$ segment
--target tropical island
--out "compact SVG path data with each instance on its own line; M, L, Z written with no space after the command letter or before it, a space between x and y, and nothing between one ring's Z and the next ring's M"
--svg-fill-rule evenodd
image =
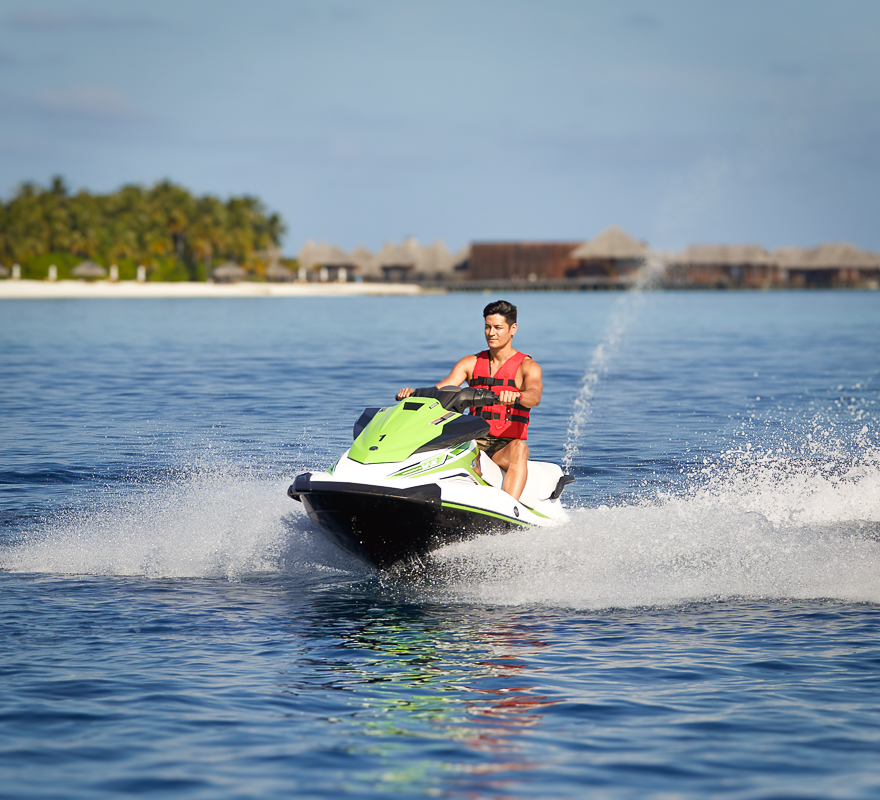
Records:
M166 179L148 188L129 184L105 196L82 190L71 194L62 177L55 176L47 189L30 182L22 183L9 201L0 203L0 265L19 265L19 278L36 280L102 277L93 269L91 274L73 275L75 269L85 261L105 271L112 265L113 279L136 280L141 266L141 280L162 281L205 281L212 269L231 261L256 275L264 274L269 265L280 260L280 242L286 228L279 214L268 211L259 199L250 195L234 196L224 201L213 195L197 196Z
M634 287L688 289L880 288L880 253L868 252L846 242L827 242L808 247L787 247L769 251L757 244L694 244L677 253L658 252L613 224L589 240L474 242L452 253L441 240L425 246L413 238L387 243L374 254L362 244L349 252L332 243L307 241L294 258L281 257L281 240L287 228L280 215L249 194L223 200L213 195L198 196L166 179L146 188L131 183L110 194L71 193L61 177L55 177L45 189L31 182L22 183L9 201L0 203L0 278L5 278L3 296L23 296L28 293L59 295L61 281L74 291L71 281L116 286L138 283L137 296L144 296L145 285L175 287L175 294L215 296L219 287L237 285L241 294L311 294L321 289L366 293L431 290L488 291L507 289L538 290L620 290Z

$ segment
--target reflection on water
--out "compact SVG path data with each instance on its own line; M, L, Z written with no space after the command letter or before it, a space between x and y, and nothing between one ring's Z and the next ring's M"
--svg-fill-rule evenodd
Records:
M345 692L350 712L333 722L349 727L350 748L362 758L370 756L372 762L392 761L398 766L382 780L410 784L448 778L450 772L494 776L541 767L519 739L521 734L540 725L546 709L557 702L538 689L528 660L545 645L533 620L524 615L519 622L515 616L468 618L467 612L412 604L377 605L375 596L358 602L318 599L312 632L317 657L322 659L326 691ZM503 784L493 784L493 790L502 790Z

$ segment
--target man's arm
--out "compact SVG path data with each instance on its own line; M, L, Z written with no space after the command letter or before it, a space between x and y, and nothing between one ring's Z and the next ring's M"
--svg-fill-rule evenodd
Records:
M471 379L476 363L476 355L469 355L460 360L453 368L450 374L444 379L435 384L437 388L454 385L458 386Z
M522 388L520 392L512 391L502 391L499 395L500 404L509 405L518 402L527 408L532 408L540 404L543 388L542 369L538 363L531 359L526 359L522 365Z
M476 362L476 355L471 355L465 357L455 364L451 372L446 378L435 384L437 388L450 385L459 386L463 383L471 378ZM407 387L399 391L396 397L397 400L401 400L412 395L414 389Z

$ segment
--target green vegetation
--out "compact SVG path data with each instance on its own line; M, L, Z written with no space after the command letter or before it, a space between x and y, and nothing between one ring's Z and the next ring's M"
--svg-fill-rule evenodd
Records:
M118 264L120 279L134 279L139 264L146 265L150 280L204 280L211 268L227 260L236 261L257 276L262 275L286 228L278 213L269 213L259 199L249 196L231 197L225 202L212 195L198 197L167 180L148 188L130 184L109 195L94 195L84 191L70 194L62 178L56 176L46 190L31 182L23 183L9 202L0 202L0 264L21 263L23 278L46 279L49 265L56 264L59 279L68 278L73 267L86 258L106 266Z

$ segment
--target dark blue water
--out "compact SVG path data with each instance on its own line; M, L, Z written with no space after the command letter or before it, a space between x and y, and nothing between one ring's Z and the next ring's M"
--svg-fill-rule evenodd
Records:
M189 798L379 796L601 798L875 798L880 792L880 293L649 293L639 294L525 294L509 297L521 307L517 345L544 365L545 396L533 419L533 457L565 463L579 481L567 490L570 519L557 528L480 539L442 550L431 573L406 579L377 574L333 548L285 494L293 475L333 462L363 407L386 403L400 386L433 383L462 355L481 349L483 296L469 294L408 298L3 302L0 319L0 798L98 798L136 795Z

